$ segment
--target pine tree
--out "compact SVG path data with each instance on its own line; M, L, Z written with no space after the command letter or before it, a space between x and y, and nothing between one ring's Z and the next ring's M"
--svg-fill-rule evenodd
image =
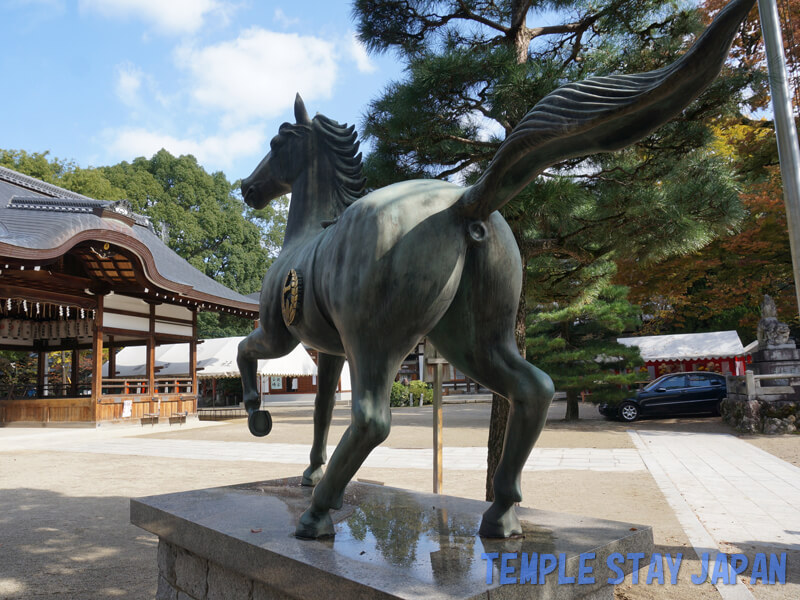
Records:
M613 285L604 287L596 297L583 303L572 303L564 307L555 304L532 313L529 317L527 348L528 358L547 372L553 379L557 389L566 392L567 398L566 420L578 420L578 398L581 392L589 392L592 402L616 402L628 395L628 387L642 377L636 368L643 364L638 348L624 346L616 341L617 337L636 328L639 324L640 309L627 301L627 287Z
M369 106L362 129L373 150L365 160L369 187L375 188L412 177L436 177L467 183L473 181L493 156L499 144L535 103L564 83L616 72L643 72L663 67L684 51L703 25L694 8L678 1L582 0L355 0L353 11L360 39L371 52L394 52L406 66L404 80L391 83ZM615 272L614 262L620 255L642 261L699 248L737 222L742 211L728 167L707 148L712 137L709 124L723 115L737 113L742 91L756 80L753 69L732 67L677 119L625 152L572 160L548 170L503 210L520 246L525 277L516 330L518 344L524 356L527 303L583 301L608 282ZM487 499L492 499L491 479L500 455L508 411L507 402L495 396L490 427Z

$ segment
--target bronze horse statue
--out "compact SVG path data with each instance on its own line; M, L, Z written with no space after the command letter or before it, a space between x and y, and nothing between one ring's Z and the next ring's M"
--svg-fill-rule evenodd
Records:
M257 359L285 356L301 341L319 351L318 391L314 414L314 439L303 483L314 487L311 505L298 521L296 536L313 539L335 533L329 510L341 508L345 487L372 450L389 435L391 416L389 405L390 387L403 360L425 335L459 371L509 400L511 407L502 456L493 479L495 500L482 516L480 535L503 538L522 531L513 505L521 500L520 474L544 424L554 389L550 377L519 356L513 331L521 289L521 259L512 232L498 210L548 167L567 158L620 149L639 140L682 111L720 71L739 24L755 0L733 0L686 55L669 67L643 74L597 77L560 87L536 105L504 141L485 173L474 186L464 187L438 180L416 180L394 184L361 197L364 183L354 128L343 126L320 114L311 119L298 94L294 109L296 124L282 124L265 158L242 184L243 199L253 208L262 208L273 198L292 192L283 250L265 275L260 302L260 325L240 344L238 358L251 433L263 436L272 425L267 412L261 410L256 384ZM337 382L346 357L350 363L352 386L351 422L322 474Z

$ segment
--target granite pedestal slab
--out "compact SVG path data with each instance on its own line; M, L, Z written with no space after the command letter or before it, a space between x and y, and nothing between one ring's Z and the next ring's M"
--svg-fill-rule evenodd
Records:
M477 534L486 502L354 482L348 485L342 509L333 513L336 537L320 540L300 540L293 536L298 517L309 505L311 489L300 485L299 477L141 498L131 500L131 523L159 536L159 598L210 600L216 598L259 600L269 598L430 599L510 598L565 599L570 598L613 599L613 586L607 583L606 557L613 552L652 552L653 540L650 527L518 507L524 535L508 539L485 539ZM594 551L594 585L558 585L558 570L546 576L544 584L500 584L500 560L494 560L492 583L487 585L487 561L481 557L483 552L566 555L566 576L578 576L579 554ZM515 566L517 579L519 573L519 560L507 563Z

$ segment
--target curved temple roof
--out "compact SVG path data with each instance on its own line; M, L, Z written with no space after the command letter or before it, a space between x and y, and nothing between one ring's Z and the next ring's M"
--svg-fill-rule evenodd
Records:
M80 243L89 241L106 242L125 249L137 257L145 277L153 286L199 303L233 308L253 316L258 314L258 302L234 291L203 274L171 250L155 232L148 218L132 212L126 201L111 202L92 199L4 168L0 166L0 258L47 263L58 258Z

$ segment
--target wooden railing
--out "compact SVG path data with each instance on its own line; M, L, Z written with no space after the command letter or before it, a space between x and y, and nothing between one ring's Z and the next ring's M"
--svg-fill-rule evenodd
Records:
M102 395L122 397L186 395L194 394L191 378L159 378L155 379L154 394L150 393L149 384L147 378L104 378L102 382ZM80 383L76 385L57 383L51 383L39 386L35 383L16 383L14 384L0 384L0 400L21 400L71 398L78 398L91 396L91 383Z
M102 395L125 396L150 395L148 379L143 378L103 378ZM189 394L193 394L192 381L190 378L156 378L155 383L155 395Z
M156 391L159 395L180 394L193 394L192 379L188 378L164 378L162 379L156 379L155 383Z
M104 378L102 384L102 395L132 396L141 395L149 395L149 381L145 378Z

